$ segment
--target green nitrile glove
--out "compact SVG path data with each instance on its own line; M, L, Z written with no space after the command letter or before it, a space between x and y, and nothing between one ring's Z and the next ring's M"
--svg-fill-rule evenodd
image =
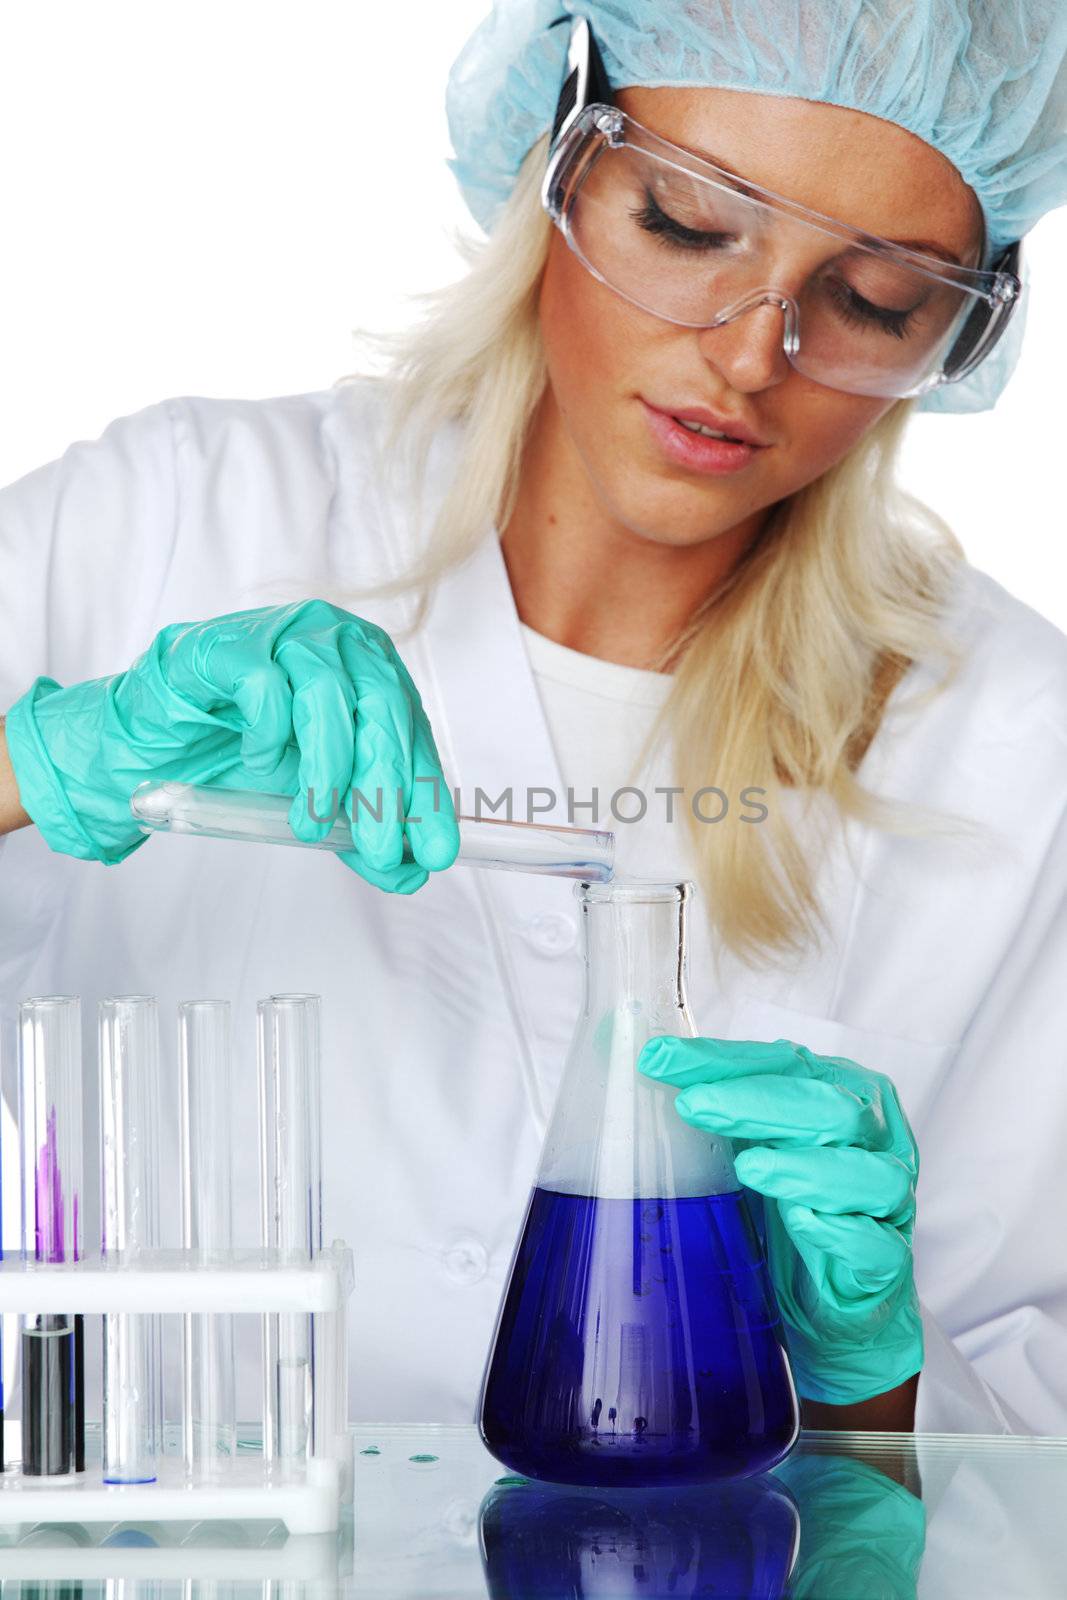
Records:
M130 796L141 781L166 780L295 795L288 819L296 837L308 842L323 838L342 809L351 821L354 849L339 858L364 878L386 891L410 893L455 859L460 840L452 800L420 696L386 632L324 600L308 600L165 627L127 672L63 688L52 679L39 677L7 714L6 737L22 805L54 851L113 865L147 841L129 811ZM402 864L405 833L415 859Z
M764 1042L659 1036L647 1042L637 1064L649 1077L680 1087L675 1107L687 1122L731 1139L754 1141L734 1159L739 1181L778 1203L764 1206L768 1262L780 1306L798 1390L803 1397L834 1404L856 1403L893 1389L920 1370L923 1359L922 1329L912 1271L912 1240L919 1155L892 1081L845 1058L820 1056L786 1039Z

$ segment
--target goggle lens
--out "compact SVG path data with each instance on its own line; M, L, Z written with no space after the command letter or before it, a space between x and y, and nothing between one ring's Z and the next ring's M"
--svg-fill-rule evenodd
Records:
M919 391L952 360L954 371L965 367L969 354L987 341L998 308L971 290L850 237L848 230L828 228L797 214L802 208L771 203L729 182L712 181L631 140L629 131L646 132L626 118L626 141L603 141L574 167L559 220L571 247L597 277L640 308L684 326L713 329L768 301L781 306L783 349L796 369L826 386L874 396L905 396ZM673 148L649 134L649 144Z

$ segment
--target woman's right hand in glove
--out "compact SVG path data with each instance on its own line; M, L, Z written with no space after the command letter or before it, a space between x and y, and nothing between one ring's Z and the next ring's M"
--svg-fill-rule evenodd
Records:
M384 630L324 600L309 600L166 626L126 672L66 687L39 677L7 714L6 738L22 805L53 850L114 865L146 840L130 813L130 796L141 782L166 780L295 795L288 821L297 837L308 843L323 838L342 808L351 823L354 849L340 859L382 890L409 893L454 861L460 841L451 797L420 695ZM414 860L403 861L405 834Z

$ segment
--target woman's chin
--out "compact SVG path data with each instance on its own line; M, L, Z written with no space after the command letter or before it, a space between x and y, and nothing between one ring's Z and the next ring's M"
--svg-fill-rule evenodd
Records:
M662 493L621 494L611 504L612 515L622 527L637 537L655 544L680 549L691 548L714 538L736 526L737 518L714 507L714 494L699 496Z

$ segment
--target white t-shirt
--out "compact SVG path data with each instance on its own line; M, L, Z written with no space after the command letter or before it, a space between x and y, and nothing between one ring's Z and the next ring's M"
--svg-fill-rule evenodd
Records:
M662 719L673 682L672 675L612 663L566 647L520 623L522 637L560 770L567 789L567 817L573 826L606 828L615 831L617 867L635 875L673 878L693 875L695 864L679 807L664 792L673 781L670 739L666 736L645 749Z

